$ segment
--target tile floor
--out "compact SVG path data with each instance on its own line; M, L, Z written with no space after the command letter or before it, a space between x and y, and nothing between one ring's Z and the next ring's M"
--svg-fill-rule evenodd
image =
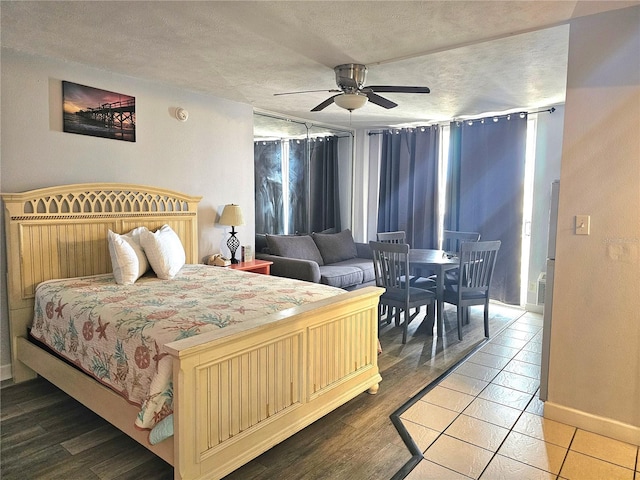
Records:
M542 332L542 315L527 313L490 341L401 415L403 424L425 456L406 478L412 480L482 479L487 480L565 479L588 480L640 480L640 463L638 447L547 419L542 416L543 404L538 397Z

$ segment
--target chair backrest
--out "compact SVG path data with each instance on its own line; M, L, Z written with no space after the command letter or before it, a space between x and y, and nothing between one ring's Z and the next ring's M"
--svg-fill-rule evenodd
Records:
M468 232L458 231L444 230L443 235L443 250L453 253L457 254L460 250L460 244L463 242L479 242L481 235L479 232Z
M377 286L384 287L390 292L401 292L409 296L409 282L404 280L409 278L408 274L409 270L409 245L405 243L390 243L369 241L369 244L371 248L373 256L374 268Z
M406 243L406 235L404 231L395 231L391 232L377 232L377 241L385 243Z
M470 242L462 242L459 255L460 263L458 281L458 287L461 297L468 293L481 293L488 294L498 252L502 242L498 240L496 241Z

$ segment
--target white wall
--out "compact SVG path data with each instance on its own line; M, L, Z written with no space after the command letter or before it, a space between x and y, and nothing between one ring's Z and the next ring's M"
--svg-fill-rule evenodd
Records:
M355 140L356 156L354 162L354 176L356 180L353 191L354 215L352 231L353 230L355 241L367 243L371 240L375 240L377 231L378 193L379 183L379 160L382 135L369 135L368 130L356 130Z
M203 197L199 207L199 252L201 258L224 248L229 228L213 225L225 203L236 203L242 206L246 225L238 228L241 244L254 244L253 113L251 106L69 63L25 55L3 49L1 60L1 145L0 186L1 192L16 192L60 184L90 182L123 182L159 186ZM136 143L126 142L62 132L62 80L136 96ZM1 291L2 305L0 324L0 364L5 375L10 361L5 287L3 282ZM189 120L183 123L172 117L176 107L184 107L189 113ZM6 272L4 243L1 250L2 272ZM4 242L4 218L1 237Z
M531 219L531 231L527 295L526 302L528 309L535 310L537 297L537 280L540 273L546 271L546 263L549 228L549 221L551 182L560 178L560 172L564 115L564 106L556 106L556 111L552 113L542 113L537 116L534 177L532 214ZM537 309L542 313L542 306Z
M568 74L563 143L554 296L552 316L548 401L545 405L545 416L640 445L640 79L640 6L572 20L570 32ZM577 213L591 215L591 235L574 235L574 217Z
M338 144L338 164L339 171L338 175L340 198L340 217L342 229L352 229L353 206L352 205L353 179L353 158L354 154L353 145L353 137L350 135L339 137Z

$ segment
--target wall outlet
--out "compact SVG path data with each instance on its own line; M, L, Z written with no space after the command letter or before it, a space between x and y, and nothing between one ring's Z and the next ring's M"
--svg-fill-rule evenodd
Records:
M590 215L576 215L575 220L575 235L590 235Z

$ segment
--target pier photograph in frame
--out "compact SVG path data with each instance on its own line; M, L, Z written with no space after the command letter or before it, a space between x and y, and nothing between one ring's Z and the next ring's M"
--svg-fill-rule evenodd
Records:
M119 93L112 92L66 81L62 81L63 95L63 132L107 138L132 142L136 142L135 129L135 97Z

